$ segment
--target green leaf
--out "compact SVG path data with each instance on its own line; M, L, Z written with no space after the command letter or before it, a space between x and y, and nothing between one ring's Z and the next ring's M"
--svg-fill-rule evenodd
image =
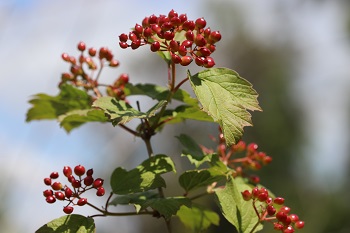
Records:
M137 204L141 204L145 202L148 199L155 198L159 196L157 192L151 191L147 191L145 192L135 193L124 195L119 195L112 200L109 204L110 205L115 205L113 206L122 205Z
M217 203L221 210L224 216L229 222L235 226L239 233L245 233L256 232L262 229L262 224L258 224L254 231L252 231L258 222L258 217L255 212L252 204L252 200L246 202L242 197L241 192L247 189L249 190L252 188L244 182L242 178L235 178L230 177L226 184L226 188L216 188L215 192L217 199Z
M181 206L180 210L176 214L179 218L182 223L193 232L195 233L200 232L202 232L208 228L213 224L218 226L219 224L220 219L219 215L215 212L202 206L196 205L193 204L191 208L185 206Z
M200 121L213 122L213 118L206 113L200 110L201 109L197 106L180 105L182 106L178 106L174 111L173 109L173 114L174 120L178 120L179 119L183 120L187 119L196 120Z
M166 187L165 181L160 175L171 171L176 172L174 163L169 156L163 155L155 155L145 161L134 169L127 171L122 168L116 168L112 174L111 181L111 186L114 194L125 194L141 192L161 187Z
M169 93L169 90L165 87L152 84L141 84L133 85L129 83L125 87L124 91L126 95L145 95L151 98L159 101L164 100L166 99ZM173 94L173 99L180 101L192 106L197 105L198 107L198 100L192 97L191 97L189 93L182 89L178 89L174 95Z
M94 109L87 109L83 110L74 110L67 113L59 116L58 119L60 123L61 127L62 127L68 132L69 132L73 129L78 127L85 123L90 122L104 122L108 121L108 118L107 118L102 110Z
M190 161L192 163L197 167L198 167L203 163L207 161L210 161L211 157L208 155L204 154L201 148L192 138L187 135L183 134L182 134L178 136L177 137L184 148L182 151L182 156L186 156Z
M220 172L220 171L213 167L213 168L206 169L200 170L190 170L183 173L179 178L179 184L184 188L186 192L188 192L197 188L207 186L222 179L226 177L226 175Z
M44 225L37 230L36 233L94 233L95 231L95 226L93 218L83 216L81 215L74 214L70 215L66 215L56 219Z
M63 84L65 85L60 86L60 93L56 96L52 96L44 94L38 94L33 97L29 102L33 106L27 111L26 121L39 120L47 119L48 120L53 119L57 119L61 115L65 114L70 111L74 110L91 109L91 98L86 92L67 84Z
M160 215L164 216L167 219L176 214L181 207L181 206L185 206L190 207L192 203L190 199L183 197L169 197L165 198L160 198L150 199L146 201L142 204L142 209L144 209L148 207L150 207L153 209L158 211Z
M166 104L166 101L160 101L145 113L137 110L124 101L115 99L116 98L110 97L102 97L98 99L93 103L93 107L96 107L102 109L109 118L112 121L113 125L122 124L124 124L135 118L143 119L144 118L148 118L155 115L155 112L164 105Z
M192 76L188 74L192 87L205 112L209 113L214 120L219 123L221 127L228 145L236 143L242 136L244 127L252 125L250 113L247 110L255 111L254 110L262 111L257 100L258 94L252 87L251 83L239 76L239 74L232 70L225 68L212 68L200 72Z

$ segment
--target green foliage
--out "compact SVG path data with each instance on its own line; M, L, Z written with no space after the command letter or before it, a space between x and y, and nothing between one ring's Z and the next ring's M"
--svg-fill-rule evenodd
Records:
M105 113L107 115L108 115L113 125L122 124L124 124L135 118L142 119L149 118L154 115L157 110L166 104L166 103L165 99L159 102L146 112L141 112L135 109L127 103L125 101L114 99L116 98L110 97L101 97L94 102L92 106L95 107L102 109Z
M235 226L239 233L250 233L256 232L262 229L262 225L260 224L255 228L255 226L259 221L252 204L252 200L248 201L243 200L241 192L245 190L249 190L252 188L241 178L236 178L230 177L227 182L225 188L216 188L215 193L217 198L217 202L224 216L231 224ZM252 232L253 228L256 229Z
M194 75L188 74L191 84L198 99L202 105L204 111L208 112L215 121L219 123L221 127L228 145L235 144L240 139L243 134L243 127L252 125L250 113L246 110L261 110L257 100L258 95L249 82L238 75L235 71L225 68L212 68L200 72Z
M192 207L181 206L180 210L176 214L184 225L192 232L196 233L205 231L206 229L212 225L219 225L219 221L220 219L219 215L215 212L209 209L199 205L192 205Z
M133 169L129 171L119 167L114 170L111 177L111 185L112 189L115 194L126 194L139 192L143 192L148 190L162 187L166 187L165 181L160 175L171 171L176 172L175 167L173 161L168 156L164 155L156 155L146 160L140 165Z
M55 219L39 228L35 233L94 233L95 231L95 226L93 218L87 217L81 216L83 215L71 214L73 215L68 215Z

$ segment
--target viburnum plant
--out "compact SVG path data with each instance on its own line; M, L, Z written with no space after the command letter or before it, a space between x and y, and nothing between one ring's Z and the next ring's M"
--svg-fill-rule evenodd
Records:
M70 70L61 76L58 95L36 94L30 102L32 106L27 113L27 121L49 119L56 119L64 129L68 132L88 122L110 123L121 128L144 142L146 156L141 164L130 171L118 166L111 174L109 187L104 183L104 179L94 177L92 168L87 170L83 165L64 166L62 172L53 172L43 180L46 187L43 192L44 199L50 204L57 202L63 205L65 215L42 226L36 232L40 233L61 232L95 232L94 218L102 216L114 216L147 215L165 220L168 232L172 232L172 218L178 218L187 228L189 232L203 232L212 225L219 225L220 213L241 233L255 232L260 231L265 223L272 223L275 230L286 233L290 233L297 229L303 228L304 224L296 214L292 214L283 197L276 197L260 184L260 178L252 172L273 161L271 157L258 150L258 144L241 142L244 126L252 126L250 111L261 110L257 100L258 95L250 83L233 70L226 68L214 68L215 62L211 56L221 38L221 33L210 29L203 17L193 20L188 19L186 14L179 14L172 9L167 15L152 15L143 19L142 23L136 24L131 32L119 34L119 48L135 50L143 46L148 46L152 52L158 53L168 67L167 80L168 85L164 87L153 84L132 84L127 74L120 74L112 84L106 84L101 81L101 71L107 66L113 68L119 67L119 62L108 48L88 48L84 42L78 43L78 57L63 53L61 58L70 65ZM212 149L198 144L190 135L182 134L171 140L178 140L183 147L182 156L194 166L178 175L179 189L183 189L183 196L166 196L164 190L168 184L162 174L176 171L176 166L171 157L166 154L154 154L151 138L169 124L179 123L186 120L205 121L219 124L218 137L211 137L217 144L217 148ZM176 70L192 63L205 68L194 75L188 71L186 77L177 77ZM195 201L204 196L212 196L221 211L217 213L208 207L199 204ZM86 192L95 192L98 197L106 197L105 205L99 208L86 198ZM72 213L81 206L88 206L96 210L96 214L88 217ZM156 101L155 105L146 111L141 111L142 97L150 98ZM114 206L133 205L135 210L129 212L118 212ZM195 98L180 87L189 82L195 94ZM127 97L136 95L141 98L134 104L130 103ZM141 122L134 129L127 123L133 120ZM179 103L174 109L169 105L174 99Z

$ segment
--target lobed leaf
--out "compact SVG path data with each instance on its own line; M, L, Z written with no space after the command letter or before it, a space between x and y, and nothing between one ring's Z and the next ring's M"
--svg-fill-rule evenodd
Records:
M239 233L253 233L258 231L262 229L263 227L261 223L258 223L258 217L255 212L252 204L252 200L246 202L242 197L241 192L247 189L249 190L252 188L244 182L242 178L238 177L236 178L230 177L226 184L226 188L219 188L215 189L215 193L217 198L217 203L221 210L225 218L233 225L234 225Z
M198 188L207 186L213 183L223 179L227 176L218 170L214 168L208 168L210 169L196 170L190 170L183 173L179 178L179 183L185 190L187 192Z
M211 157L208 155L204 154L204 153L201 148L192 138L187 135L183 134L180 135L176 137L178 138L178 139L183 146L184 148L182 151L182 156L186 156L190 161L192 163L197 167L198 167L202 164L207 161L210 161Z
M98 109L86 109L84 110L74 110L62 115L61 114L58 118L59 123L60 121L60 126L64 128L67 132L69 132L73 129L78 127L85 123L90 122L107 122L108 120L105 115L104 112Z
M141 112L135 109L127 103L125 101L114 99L116 98L110 97L102 97L93 102L93 106L102 109L112 122L113 125L122 124L124 124L135 118L143 119L144 118L148 118L155 115L155 112L164 105L167 103L163 100L159 102L146 112Z
M66 215L59 218L55 219L39 228L35 233L94 233L95 231L95 226L94 219L89 217L87 217L80 215L74 214L70 214L72 215Z
M176 215L178 216L180 220L186 227L190 229L190 231L195 233L200 232L202 232L211 226L212 224L218 226L219 224L220 219L219 215L215 212L202 206L193 204L192 207L182 206Z
M52 96L44 94L38 94L33 97L29 102L32 106L28 111L26 117L27 122L34 120L39 120L48 119L46 120L56 119L60 116L69 112L70 111L75 110L90 109L92 100L90 96L86 92L67 84L65 84L60 86L60 93L56 96Z
M255 110L262 111L257 100L258 94L252 87L251 83L239 76L238 72L225 68L212 68L200 72L194 75L188 74L192 87L205 112L207 112L221 127L227 143L230 145L236 143L242 136L244 126L252 126L251 116L248 110L254 111Z
M111 177L111 186L114 194L127 194L141 192L161 187L166 187L166 184L164 180L160 175L171 171L176 172L174 163L169 156L159 154L161 155L156 155L146 160L140 165L133 169L129 171L119 167L114 170Z

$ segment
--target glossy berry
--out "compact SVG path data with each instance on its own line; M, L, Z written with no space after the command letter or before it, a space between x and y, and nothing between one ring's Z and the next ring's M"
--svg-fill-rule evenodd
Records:
M268 205L267 207L267 211L268 215L272 216L276 213L276 209L271 205Z
M152 52L156 52L159 51L160 47L160 43L157 41L156 41L152 43L150 47L150 48Z
M47 185L51 185L51 178L44 178L44 183Z
M59 173L57 172L53 172L50 174L50 178L53 179L57 179L59 177Z
M63 208L64 213L69 214L71 214L73 212L74 208L71 206L67 206Z
M69 198L73 195L73 191L68 187L66 187L64 191L65 193L65 195L68 199Z
M80 198L77 203L77 205L82 206L86 204L87 202L87 198Z
M72 171L71 167L67 166L64 166L63 170L63 174L67 177L70 177L68 176L72 175Z
M81 182L79 180L75 180L72 182L72 186L75 188L80 188L81 186Z
M252 197L252 194L247 190L246 190L242 192L242 196L245 201L249 201Z
M63 192L59 191L60 192L55 192L55 197L59 200L64 200L65 198L65 194Z
M289 216L291 220L291 221L295 223L295 222L299 221L299 219L298 215L294 214L293 214L289 215Z
M93 174L93 169L92 168L88 170L87 169L86 175L88 176L92 176Z
M86 48L86 44L83 42L79 42L77 46L78 50L80 51L84 51Z
M295 222L294 226L296 227L294 228L301 229L303 228L305 224L304 221L298 221L296 222Z
M85 167L81 165L77 165L74 169L74 173L78 176L81 176L85 174Z
M279 205L283 205L284 203L284 198L280 197L276 197L274 200L274 203Z
M129 83L129 75L125 73L121 74L119 77L119 81L120 79L121 83L125 84Z
M289 207L285 206L281 207L279 211L282 212L286 213L286 214L290 213L291 209Z
M48 189L44 191L43 192L44 197L52 196L53 195L53 191L49 189Z
M46 202L50 204L55 203L56 202L56 198L53 196L50 196L46 197Z
M294 233L295 231L292 226L287 226L283 231L283 233Z
M274 223L274 229L277 230L283 230L284 226L282 224L278 223Z
M181 64L182 66L186 66L189 65L192 61L193 60L192 57L188 56L183 56L181 59L180 65Z
M203 18L198 18L195 22L195 26L199 29L201 29L205 27L206 25L206 20Z
M285 222L287 218L287 214L283 212L279 211L276 215L276 218L281 222Z
M57 191L62 189L62 184L59 182L54 182L51 186L53 190L56 190Z
M93 187L96 188L98 188L102 186L104 182L104 180L100 178L97 178L93 183Z
M92 184L94 180L92 176L86 176L84 179L84 184L87 186L93 185Z
M89 55L93 57L94 56L96 55L97 50L94 48L90 48L88 51Z
M98 189L97 187L96 195L99 196L103 196L105 193L105 189L103 187L99 187Z

